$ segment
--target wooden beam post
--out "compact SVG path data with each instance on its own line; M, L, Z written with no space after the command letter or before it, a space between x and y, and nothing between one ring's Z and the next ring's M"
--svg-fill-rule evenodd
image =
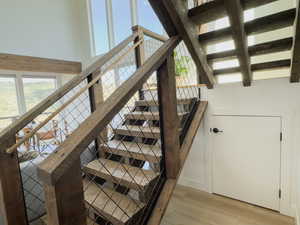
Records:
M0 215L3 219L5 225L27 225L27 219L25 203L23 190L22 185L22 181L18 158L17 153L11 154L6 154L6 149L14 144L16 140L15 136L11 136L5 140L1 140L0 159Z
M180 168L180 160L179 156L180 152L180 148L179 129L180 123L177 111L176 85L175 74L175 69L174 54L168 56L166 60L160 67L157 72L158 93L159 99L160 123L162 143L162 147L164 151L164 155L166 171L167 178L174 179L176 178Z
M198 30L196 25L189 19L188 14L188 10L186 6L186 2L179 0L159 0L161 1L153 0L149 0L150 3L160 20L168 34L171 37L175 35L180 35L184 41L197 67L200 72L199 74L205 82L208 88L213 88L215 81L212 70L208 64L205 51L202 46L197 39Z
M139 68L144 64L145 59L145 55L144 42L140 42L142 43L136 47L135 50L135 55L136 67ZM144 38L144 36L143 29L139 26L136 26L132 27L132 29L133 32L137 32L138 34L134 41L134 44L138 43L138 42ZM139 93L139 99L142 100L144 99L144 94L142 90L140 88Z
M225 0L225 6L227 10L232 30L232 35L235 43L237 56L240 64L243 80L244 87L245 86L251 86L252 79L251 64L249 55L248 50L248 42L247 37L244 26L244 11L242 6L240 0Z
M48 225L86 225L86 212L85 208L83 191L82 174L80 166L80 162L78 159L70 168L59 180L59 181L52 185L45 182L44 183L45 199L46 203L47 213Z
M91 110L92 114L95 110L96 112L97 107L104 102L103 83L101 78L97 83L90 88L89 89L89 96L90 100ZM101 145L101 143L109 141L108 140L108 131L106 127L100 134L96 141L96 148L97 148L100 155L101 156L105 155L104 154L104 152L102 152L100 147ZM88 76L88 82L90 82L100 74L100 70L97 71Z
M290 82L299 82L300 80L300 21L299 9L300 1L298 0L297 0L296 17L294 25L294 33L293 52L292 58L291 73Z

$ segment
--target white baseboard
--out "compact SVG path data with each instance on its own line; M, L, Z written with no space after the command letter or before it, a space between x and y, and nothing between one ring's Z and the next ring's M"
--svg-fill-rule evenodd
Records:
M200 190L207 191L203 184L194 180L187 178L182 178L179 180L179 184L185 186L193 188Z
M299 206L298 208L296 204L295 203L292 207L294 212L294 214L296 225L300 225L299 209Z

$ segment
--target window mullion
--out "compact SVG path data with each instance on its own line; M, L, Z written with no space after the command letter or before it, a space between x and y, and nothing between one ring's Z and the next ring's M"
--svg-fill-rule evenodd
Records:
M131 20L132 26L138 25L138 20L137 5L137 1L135 0L130 0L131 14Z
M22 114L26 113L26 105L25 101L24 88L22 79L22 75L19 73L17 73L16 76L16 87L17 99L19 114L24 115Z
M106 0L106 12L107 20L108 28L107 26L108 31L109 47L109 49L112 49L115 45L115 37L113 21L113 16L112 1L110 0Z

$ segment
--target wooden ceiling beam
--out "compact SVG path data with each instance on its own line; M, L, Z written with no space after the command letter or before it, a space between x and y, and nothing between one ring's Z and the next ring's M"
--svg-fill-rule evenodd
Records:
M294 27L294 35L293 50L291 67L291 71L290 82L299 82L300 80L300 23L299 18L300 20L299 13L299 0L297 0L297 6L296 10L297 10L295 22Z
M289 68L291 64L291 60L289 59L285 59L287 60L281 60L268 62L253 64L251 66L251 70L254 72L258 71L275 69L284 68ZM239 67L230 67L232 68L228 68L222 69L214 70L214 74L215 76L219 75L232 74L241 72L241 68Z
M224 5L224 0L215 0L200 5L196 7L189 10L188 15L189 17L194 23L199 24L205 24L224 17L227 16L227 12ZM241 0L242 5L245 11L246 10L258 7L266 4L274 2L279 0Z
M251 65L250 61L250 57L248 51L248 45L247 36L244 27L244 19L243 8L241 4L240 0L225 0L225 4L231 26L232 35L235 43L236 49L236 54L240 64L242 76L243 78L243 85L246 86L251 86L252 78L252 73L250 65Z
M171 0L159 0L161 1L153 0L149 0L152 7L156 13L169 36L180 35L184 41L196 65L199 72L199 82L207 84L207 88L213 88L215 81L212 70L208 64L205 52L200 44L197 39L197 28L193 22L189 19L187 15L188 9L185 1Z
M250 46L248 48L249 55L252 57L253 56L263 55L273 53L284 51L291 50L293 42L293 38L291 36L290 38L286 38L268 42L263 43ZM213 61L221 61L228 60L236 58L237 52L235 49L231 50L220 52L208 54L207 57L209 64Z
M245 23L245 31L247 35L253 35L288 27L293 25L296 14L296 9L293 8L288 10L277 13L267 16L258 18L251 21ZM232 30L231 26L226 28L204 33L199 35L199 40L202 45L212 44L229 40L231 39Z

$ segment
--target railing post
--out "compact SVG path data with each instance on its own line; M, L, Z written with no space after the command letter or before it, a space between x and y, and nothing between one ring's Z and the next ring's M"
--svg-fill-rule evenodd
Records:
M6 149L14 144L15 144L16 138L14 134L7 139L0 142L1 147L0 152L0 212L0 216L3 217L4 223L6 225L27 225L27 219L25 203L23 190L22 185L21 171L20 171L18 158L17 153L9 154L6 153Z
M166 171L167 178L173 179L177 177L180 167L180 145L179 132L180 123L177 111L176 85L175 74L175 69L174 54L168 56L166 60L160 67L157 72L158 93L159 99L160 122L162 142L162 147L164 151L164 155Z
M103 87L102 79L101 78L98 82L89 89L89 95L91 108L91 112L94 112L100 104L104 102ZM108 141L108 134L107 129L104 129L100 134L96 141L96 147L98 150L100 155L105 154L100 151L100 149L101 143L104 142ZM95 72L88 76L88 82L90 82L96 77L99 75L100 71L96 72Z
M135 59L137 68L141 67L144 63L145 59L145 55L144 42L141 42L135 49ZM141 40L143 40L144 36L143 30L139 25L132 27L132 31L138 33L138 36L135 38L134 43L135 44L139 42ZM140 100L143 100L144 98L144 94L142 90L139 90L139 96Z
M86 213L84 201L82 174L80 166L80 161L78 160L70 168L59 180L57 183L53 184L44 183L45 198L46 204L48 225L86 225Z

